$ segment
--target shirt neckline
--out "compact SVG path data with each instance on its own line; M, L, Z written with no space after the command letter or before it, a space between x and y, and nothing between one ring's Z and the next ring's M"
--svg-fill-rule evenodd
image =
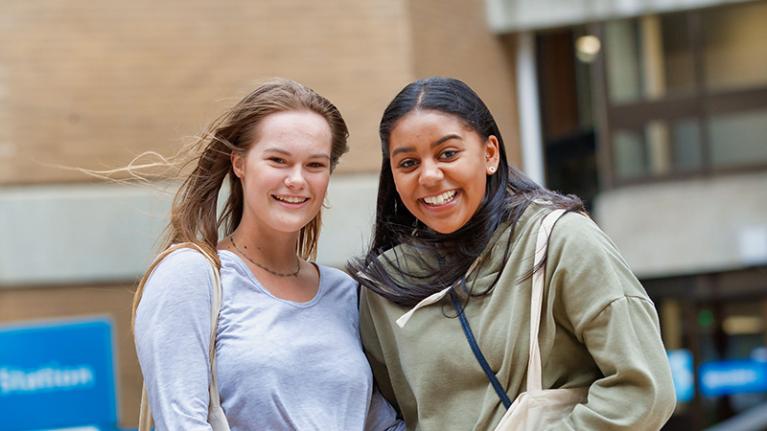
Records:
M313 262L308 262L317 268L319 276L318 288L313 298L305 302L294 301L278 297L271 292L262 284L240 256L229 250L222 250L218 250L219 255L225 254L231 257L234 264L240 268L257 289L276 301L298 308L307 308L312 306L319 301L325 290L323 286L325 278L323 267Z

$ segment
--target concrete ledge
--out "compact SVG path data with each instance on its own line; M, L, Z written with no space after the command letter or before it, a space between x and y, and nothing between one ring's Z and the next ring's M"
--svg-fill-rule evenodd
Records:
M650 1L636 0L486 0L486 6L489 28L496 33L503 33L573 25L604 20L631 17L648 14L663 13L743 2L748 0L656 0Z
M706 179L652 184L622 188L599 195L595 207L595 217L604 231L613 239L634 271L641 277L652 277L734 269L767 263L767 172L758 174L723 176Z
M177 185L166 184L155 187L129 186L110 184L77 184L71 185L12 187L0 188L0 286L46 285L59 284L133 282L141 275L157 249L159 236L166 225L172 196ZM377 175L338 175L333 177L328 195L329 209L325 210L323 227L319 248L319 261L324 264L342 267L348 258L362 252L368 244L374 217Z

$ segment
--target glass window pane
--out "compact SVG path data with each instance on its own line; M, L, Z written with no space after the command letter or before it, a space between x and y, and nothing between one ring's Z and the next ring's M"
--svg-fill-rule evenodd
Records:
M619 130L614 134L615 162L616 175L622 179L629 179L647 176L662 176L669 175L675 172L688 172L702 168L702 155L699 122L693 118L684 118L673 122L657 120L649 123L640 131L626 130Z
M725 167L735 165L762 164L767 163L767 110L759 110L757 111L741 112L733 114L710 116L708 126L710 139L712 164L715 167Z
M635 19L626 20L607 21L605 28L605 38L606 64L608 80L608 90L610 101L615 104L634 101L640 99L641 91L638 62L639 58L638 38Z
M638 132L625 130L620 130L615 132L613 137L615 164L615 173L618 178L624 179L628 179L645 176L647 171L644 148L644 135Z
M609 21L605 27L605 47L609 97L612 104L661 99L670 95L689 94L694 90L695 78L692 56L689 40L689 28L687 15L683 13L644 16L639 18Z
M683 13L661 15L662 30L663 70L665 74L665 94L691 94L695 89L695 71L689 34L688 13Z
M677 122L672 126L673 144L672 150L674 163L674 167L681 171L687 171L701 169L703 160L700 139L700 129L698 121L694 119L686 119Z
M751 2L735 6L708 9L703 12L705 70L706 84L708 88L717 90L762 85L767 85L767 35L767 2Z

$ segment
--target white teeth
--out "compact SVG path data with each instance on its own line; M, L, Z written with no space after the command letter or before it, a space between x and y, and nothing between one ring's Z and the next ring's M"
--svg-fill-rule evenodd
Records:
M304 197L282 196L278 195L274 195L274 197L278 200L283 201L289 203L300 203L304 202L309 199Z
M423 201L431 205L441 205L452 200L455 196L456 192L455 190L451 190L440 194L435 196L431 196L423 198Z

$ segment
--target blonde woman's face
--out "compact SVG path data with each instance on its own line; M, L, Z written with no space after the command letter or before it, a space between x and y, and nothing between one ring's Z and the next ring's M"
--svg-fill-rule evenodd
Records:
M241 179L244 195L244 216L253 217L258 224L284 233L297 232L314 218L320 210L326 193L330 177L330 171L332 136L330 127L323 117L311 111L288 111L269 115L262 120L255 130L253 143L245 154L231 156L235 174Z

